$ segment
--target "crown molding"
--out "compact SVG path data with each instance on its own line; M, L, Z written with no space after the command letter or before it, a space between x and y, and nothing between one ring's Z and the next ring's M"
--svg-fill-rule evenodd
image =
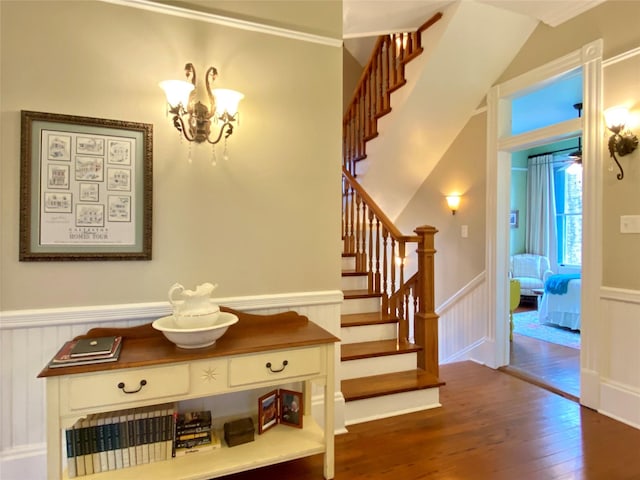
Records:
M209 13L197 11L147 0L100 0L102 2L164 14L228 27L256 32L334 47L342 47L342 40L298 31L281 28L253 22L246 21Z

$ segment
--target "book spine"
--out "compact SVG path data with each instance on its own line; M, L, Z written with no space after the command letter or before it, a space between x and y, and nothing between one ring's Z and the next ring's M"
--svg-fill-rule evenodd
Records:
M177 419L178 415L177 408L174 408L173 414L172 427L172 457L175 457L176 455L175 441L176 437Z
M129 447L128 442L128 433L126 415L126 411L121 411L119 419L119 427L120 439L122 458L123 468L127 468L130 467Z
M115 452L114 448L113 427L112 429L113 419L108 416L105 419L105 426L104 424L105 436L106 450L107 456L108 470L111 471L116 469Z
M94 473L93 464L93 454L91 438L91 430L90 423L88 419L83 419L81 425L82 425L81 434L83 444L85 467L85 471L86 475L90 475Z
M149 441L148 422L149 414L148 409L142 407L141 412L141 427L142 433L141 437L142 453L142 464L149 464Z
M89 420L91 434L91 438L93 461L93 465L94 473L101 473L101 469L100 456L98 442L98 436L97 415L90 415Z
M165 440L166 458L170 459L173 455L173 451L174 431L173 424L174 412L177 411L177 404L170 404L167 410L167 414L165 418Z
M154 418L154 435L155 457L155 461L162 461L162 449L163 445L162 438L162 428L163 410L163 406L161 405L156 408Z
M77 475L76 463L75 454L75 448L74 433L73 428L69 428L65 430L66 447L67 469L67 476L70 478L75 478Z
M105 414L98 414L97 421L98 444L98 448L100 460L100 466L101 472L106 472L109 470L108 465L108 461L106 439Z
M136 456L136 465L143 465L143 427L142 408L135 408L135 434Z
M114 454L116 469L123 469L123 464L122 443L120 433L120 423L119 419L120 417L119 412L115 412L112 416L112 421L111 425L113 440Z
M156 413L154 407L148 407L147 430L147 441L149 445L149 463L154 463L156 460L155 435L155 417Z
M135 422L134 409L129 409L127 412L127 419L128 439L129 451L130 465L133 466L137 464L136 456L135 435Z
M77 476L84 476L86 473L84 458L83 442L81 436L81 421L77 421L73 428L74 440L74 450L76 453L76 468Z

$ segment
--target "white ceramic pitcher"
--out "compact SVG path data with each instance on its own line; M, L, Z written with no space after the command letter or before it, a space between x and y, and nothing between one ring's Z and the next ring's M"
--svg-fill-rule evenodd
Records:
M177 326L181 328L200 328L212 326L218 318L220 310L218 305L214 304L211 298L211 293L217 288L217 284L205 283L197 286L195 290L186 290L180 283L175 283L169 290L168 294L169 300L173 308L173 315Z

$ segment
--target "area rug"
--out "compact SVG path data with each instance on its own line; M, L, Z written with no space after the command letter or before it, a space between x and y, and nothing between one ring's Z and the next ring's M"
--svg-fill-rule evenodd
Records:
M565 346L576 349L580 349L580 333L569 329L548 324L542 324L538 323L538 311L528 311L514 314L514 333Z

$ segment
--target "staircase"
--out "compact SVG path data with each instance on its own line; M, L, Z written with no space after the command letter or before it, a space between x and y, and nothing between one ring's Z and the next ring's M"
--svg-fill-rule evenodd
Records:
M439 379L438 354L438 318L434 310L434 236L437 231L433 226L418 227L413 235L403 235L391 222L357 181L355 175L357 163L366 158L366 142L377 136L377 119L391 112L390 94L405 84L404 65L422 53L421 32L442 18L438 13L415 32L386 35L379 38L370 60L363 73L343 123L343 235L342 286L344 298L341 314L341 390L345 399L345 421L347 425L411 412L439 406L439 388L444 383ZM412 259L416 272L407 280L408 258ZM415 243L415 256L406 249Z

